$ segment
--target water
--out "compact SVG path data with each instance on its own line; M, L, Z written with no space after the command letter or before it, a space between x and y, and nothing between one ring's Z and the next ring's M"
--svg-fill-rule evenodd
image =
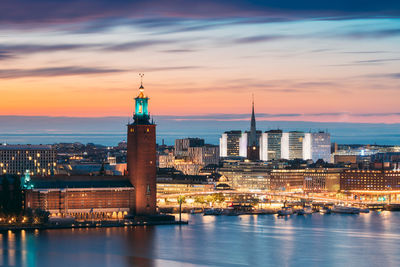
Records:
M170 225L166 226L89 229L75 229L5 232L0 235L0 266L66 266L70 267L83 266L400 266L400 213L380 212L372 212L368 214L352 215L341 215L337 214L325 215L316 214L305 216L292 216L288 218L279 218L275 215L250 216L246 215L236 217L224 216L217 217L196 215L189 215L190 224L181 226Z

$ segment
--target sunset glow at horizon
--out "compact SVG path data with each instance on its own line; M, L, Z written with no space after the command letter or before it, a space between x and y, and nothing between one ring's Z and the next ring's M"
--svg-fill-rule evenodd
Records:
M150 97L150 113L156 115L199 116L213 114L250 114L251 94L255 95L255 107L258 120L297 120L331 122L400 123L400 114L397 94L400 87L400 12L394 8L356 11L343 9L327 9L301 7L301 13L284 6L245 5L243 1L221 2L206 1L197 10L183 7L175 11L171 7L165 8L153 4L140 4L121 1L121 8L111 8L103 1L80 6L77 0L73 10L83 9L73 16L68 11L35 17L17 18L25 15L22 6L14 19L7 15L7 7L0 12L0 64L1 115L86 117L129 116L133 111L133 105L140 83L139 72L144 72L145 93ZM38 9L47 7L49 2L42 0L37 3ZM6 1L5 7L11 6L13 1ZM180 1L173 1L171 5L179 6ZM137 8L143 11L128 13ZM206 6L213 11L208 15ZM90 5L97 5L94 11Z

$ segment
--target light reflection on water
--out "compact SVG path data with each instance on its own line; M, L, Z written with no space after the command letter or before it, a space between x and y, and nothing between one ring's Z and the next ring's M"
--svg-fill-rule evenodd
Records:
M176 226L136 227L89 229L69 229L57 230L4 232L0 234L0 266L75 266L225 266L397 266L400 261L400 213L380 212L372 212L368 214L352 215L322 215L318 214L280 218L274 215L254 216L247 215L239 216L219 216L185 215L184 219L189 218L189 225Z

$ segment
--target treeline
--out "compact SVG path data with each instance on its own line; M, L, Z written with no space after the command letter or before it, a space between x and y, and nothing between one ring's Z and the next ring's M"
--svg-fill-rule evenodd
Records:
M23 197L21 187L21 181L19 176L6 174L1 176L0 177L0 213L4 215L20 215L23 210L22 201L23 203Z

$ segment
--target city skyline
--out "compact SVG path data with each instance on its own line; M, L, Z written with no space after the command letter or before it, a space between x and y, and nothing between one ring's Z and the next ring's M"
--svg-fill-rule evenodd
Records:
M2 42L0 49L0 80L3 101L0 115L84 117L132 116L133 95L140 83L137 73L145 72L144 85L152 97L151 111L154 115L172 117L176 120L210 120L229 121L248 120L251 93L255 94L257 121L302 121L368 123L400 123L400 116L395 95L399 86L399 48L397 44L400 36L399 4L391 0L384 5L372 1L367 5L357 4L349 5L344 1L338 1L334 7L315 1L300 4L290 1L283 3L232 1L206 1L191 8L175 0L168 8L157 1L142 3L120 1L118 5L109 5L105 1L89 2L75 1L66 9L60 8L62 4L49 5L49 1L39 1L33 5L24 0L17 11L12 1L6 1L0 14Z

